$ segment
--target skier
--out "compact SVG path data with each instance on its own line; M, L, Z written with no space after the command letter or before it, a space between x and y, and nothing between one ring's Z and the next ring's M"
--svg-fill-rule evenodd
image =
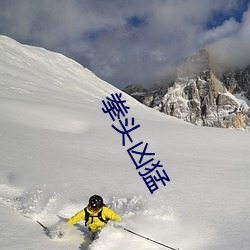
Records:
M121 222L121 217L109 208L105 206L105 205L101 196L97 195L94 195L89 198L89 203L86 207L70 218L67 222L67 224L73 225L80 221L81 220L85 220L85 224L89 229L92 233L92 237L93 239L96 237L100 230L109 220Z

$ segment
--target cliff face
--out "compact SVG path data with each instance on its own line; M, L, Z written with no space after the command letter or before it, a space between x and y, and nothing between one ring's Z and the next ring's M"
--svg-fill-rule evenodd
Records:
M249 100L250 100L250 66L247 67L243 69L241 69L229 70L223 73L219 74L218 75L218 79L224 83L227 88L229 92L235 94L240 93Z
M173 84L169 87L166 86L156 87L148 91L142 90L142 88L137 88L137 92L129 93L144 104L168 115L174 116L197 125L216 127L244 129L250 128L250 110L246 102L237 98L232 94L240 93L246 97L250 97L249 84L249 73L250 67L244 70L232 72L223 73L215 75L210 66L209 54L207 50L201 50L196 54L188 58L177 70L177 76ZM129 89L133 89L130 85ZM124 92L128 92L127 88Z

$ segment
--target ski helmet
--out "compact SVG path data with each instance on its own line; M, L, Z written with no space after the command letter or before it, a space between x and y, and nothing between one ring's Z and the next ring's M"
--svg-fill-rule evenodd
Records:
M102 197L98 195L94 195L90 197L89 201L89 205L92 210L98 210L103 207L104 204L103 201Z

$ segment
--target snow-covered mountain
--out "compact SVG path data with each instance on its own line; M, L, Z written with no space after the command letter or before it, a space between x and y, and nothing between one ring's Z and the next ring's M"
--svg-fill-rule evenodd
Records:
M86 229L83 222L67 231L62 239L49 239L35 220L41 221L52 229L59 220L58 216L68 218L83 208L87 204L89 196L96 193L102 195L106 204L122 216L123 226L145 236L175 248L180 247L186 250L233 250L237 249L248 250L250 245L249 213L250 209L249 133L241 131L216 129L194 126L149 108L97 77L91 72L65 56L39 48L22 45L8 37L0 36L0 202L1 220L0 249L44 249L135 250L164 249L158 245L109 225L101 232L100 237L92 244L84 233ZM140 142L148 143L147 152L155 153L154 160L159 160L171 180L164 185L161 181L157 182L158 188L152 194L140 175L145 169L137 169L129 155L127 150ZM140 127L130 132L132 142L125 136L126 146L123 146L122 134L113 129L112 124L118 128L120 122L112 120L108 113L103 112L103 100L115 93L122 93L122 98L130 108L127 115L120 120L124 122L128 117L128 127L133 122Z
M250 66L248 66L244 68L231 69L226 70L223 72L217 72L217 76L220 81L224 83L227 89L230 93L237 94L241 96L241 98L244 97L247 99L248 103L250 103Z
M221 72L217 72L214 68L208 50L204 49L191 56L178 68L176 78L171 86L157 86L148 91L133 85L127 87L123 90L134 97L139 101L148 106L156 109L163 113L173 116L194 124L212 127L217 127L243 129L249 130L250 124L250 109L248 103L250 103L249 98L250 83L249 79L249 69Z

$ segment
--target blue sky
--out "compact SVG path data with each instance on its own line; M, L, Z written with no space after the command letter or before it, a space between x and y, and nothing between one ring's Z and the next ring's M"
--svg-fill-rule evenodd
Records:
M249 3L249 0L239 0L235 8L231 8L233 9L227 13L226 11L224 14L223 9L221 10L219 9L211 13L211 18L207 20L206 28L209 29L215 28L218 26L222 26L225 21L233 17L238 23L240 23L242 22L243 14L247 11Z
M76 60L103 79L120 88L132 83L141 83L148 87L157 82L164 82L172 71L183 59L202 48L210 48L212 54L216 56L216 60L224 64L245 64L250 63L249 53L250 49L250 19L249 0L152 0L55 0L34 1L30 0L0 0L0 34L9 36L20 42L43 47L50 50L62 53Z

